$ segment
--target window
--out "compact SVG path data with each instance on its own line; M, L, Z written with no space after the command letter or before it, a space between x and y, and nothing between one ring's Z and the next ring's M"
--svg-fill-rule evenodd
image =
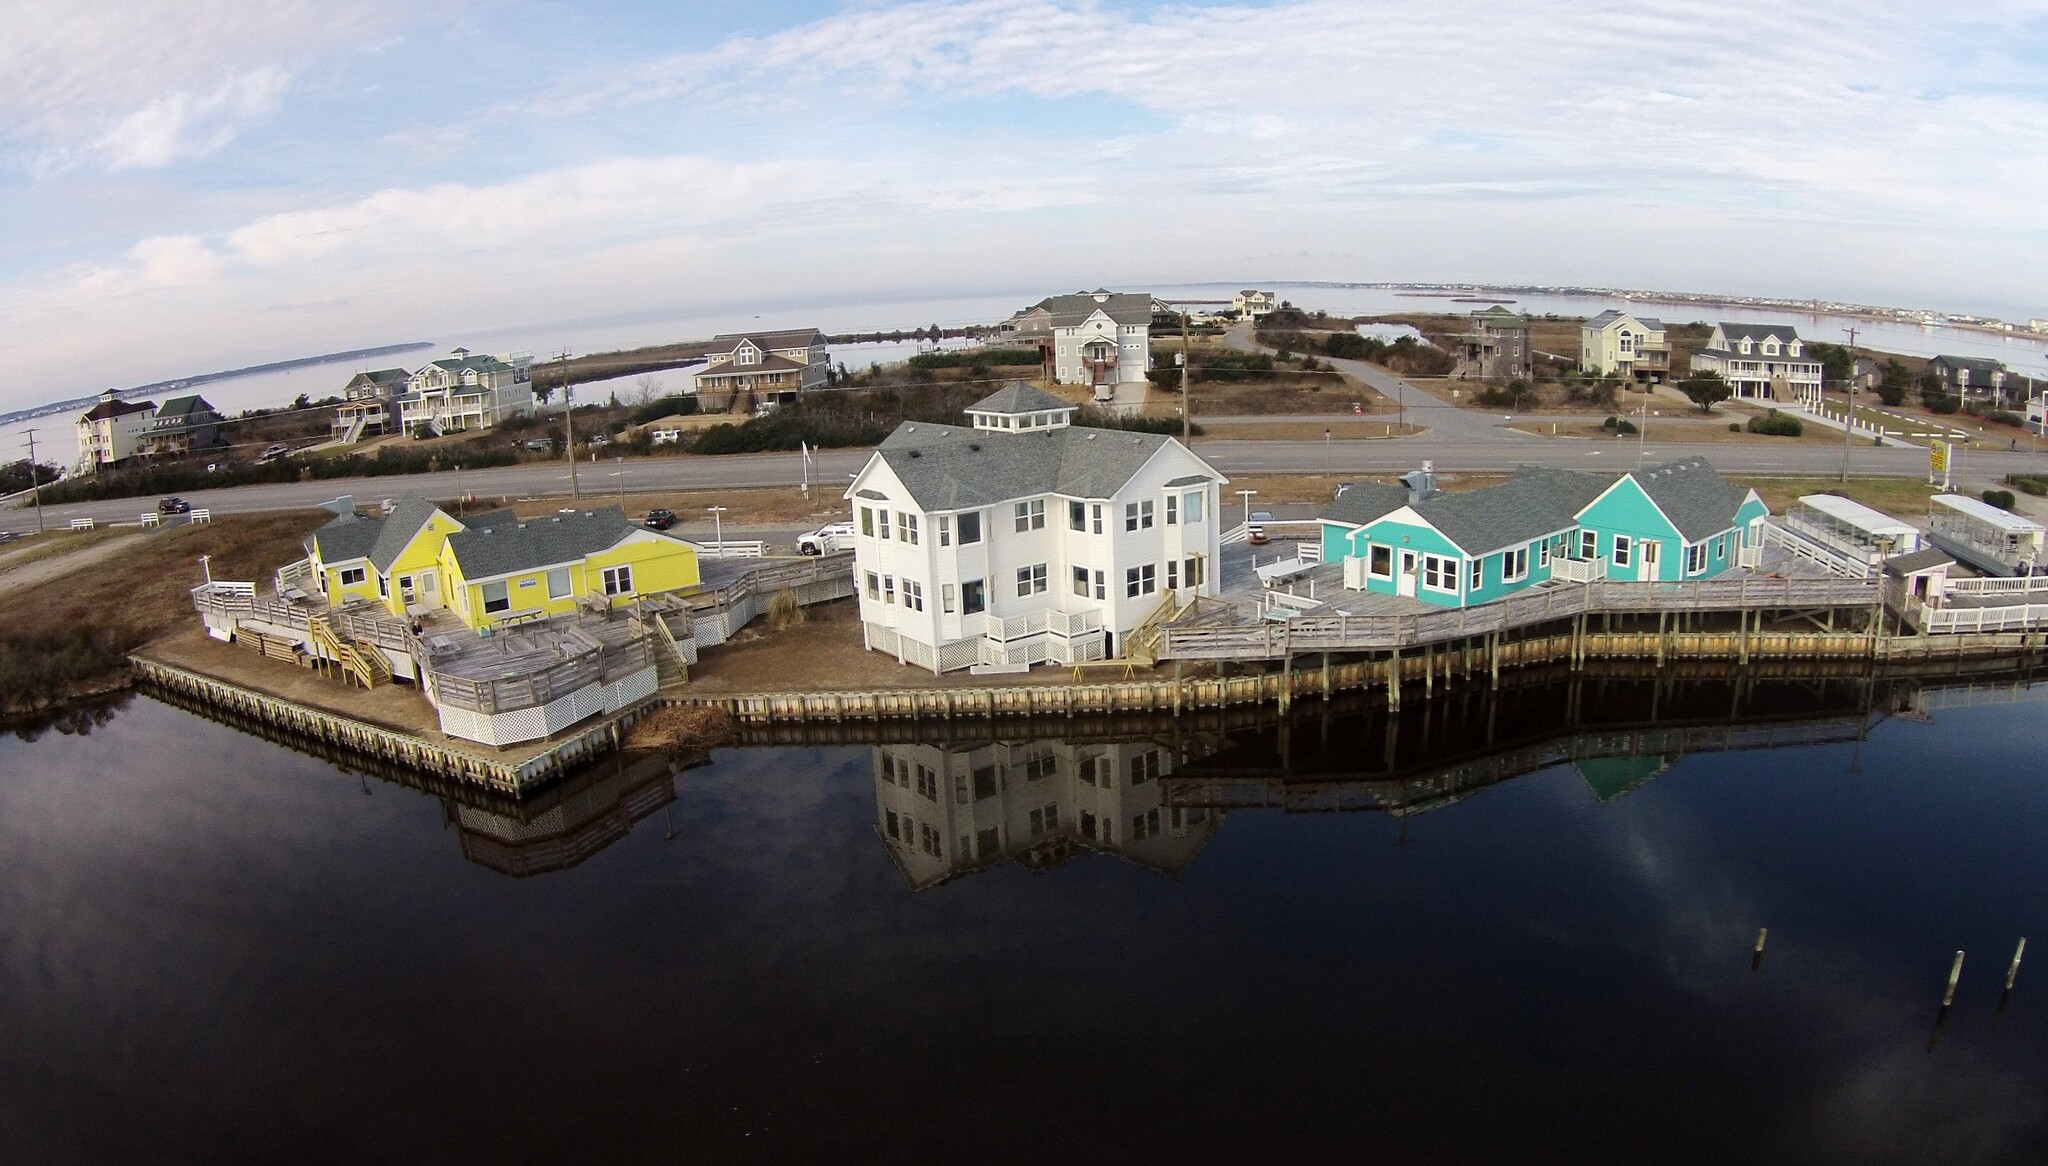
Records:
M1482 588L1484 575L1483 570L1484 560L1475 558L1469 562L1469 577L1468 590L1475 592Z
M958 514L959 540L961 545L978 544L981 540L981 516L977 510Z
M1368 570L1370 575L1383 579L1390 579L1392 575L1392 547L1374 544L1369 547L1368 558Z
M1098 535L1103 533L1103 517L1104 505L1099 503L1091 504L1091 532Z
M1159 813L1156 808L1132 819L1131 837L1134 842L1159 834Z
M885 509L877 510L877 524L878 538L883 541L887 541L891 538L890 525L890 513Z
M885 752L880 754L881 772L885 783L896 783L896 763L893 756Z
M634 587L630 566L622 565L617 567L605 568L602 573L603 592L609 596L632 594Z
M1692 544L1686 548L1686 573L1695 574L1704 570L1706 565L1708 548L1706 543Z
M1178 589L1178 562L1173 560L1168 560L1166 564L1166 587L1169 591Z
M1127 598L1135 598L1143 594L1152 594L1156 588L1156 567L1152 563L1141 566L1129 568L1126 573L1126 590Z
M1629 536L1617 534L1613 538L1613 564L1618 567L1626 567L1630 565L1632 556L1632 542Z
M1017 596L1022 597L1045 592L1047 588L1047 564L1040 564L1031 566L1017 568Z
M1538 544L1538 563L1540 567L1548 568L1551 562L1552 548L1552 540L1547 538Z
M1093 572L1094 584L1094 598L1098 600L1106 599L1106 572L1099 569Z
M550 599L558 599L567 597L572 593L570 568L553 568L546 573L547 591Z
M504 580L483 584L481 590L483 601L483 609L486 614L507 611L510 606L508 587Z
M1528 548L1524 547L1502 553L1502 582L1512 582L1520 580L1528 576L1529 556Z
M872 537L874 533L874 514L872 508L862 506L860 510L860 533L864 536Z
M1131 757L1130 772L1130 782L1135 786L1160 777L1160 754L1158 750L1150 750Z
M895 578L890 575L884 575L882 579L883 589L883 603L892 605L895 601Z
M961 610L964 615L981 614L985 609L985 588L983 580L974 580L961 583Z
M1170 526L1178 524L1178 495L1168 494L1165 499L1164 524Z
M976 800L982 800L995 797L999 791L996 766L991 765L978 768L973 771L973 787Z
M977 842L979 857L985 860L994 857L1000 849L1000 832L993 827L979 832L977 836Z
M889 837L893 839L899 838L899 818L894 810L885 810L886 831Z
M969 800L968 787L968 775L964 773L954 775L954 791L956 804L967 804Z
M935 803L937 799L937 776L936 772L919 763L915 768L915 781L918 794Z
M881 595L880 588L880 576L874 572L867 572L866 577L866 587L868 598L872 600L879 600Z
M921 612L925 610L924 595L921 582L907 580L903 581L905 606L911 610Z
M1457 566L1455 561L1449 558L1437 555L1425 554L1423 558L1423 586L1434 590L1446 592L1455 592L1457 585Z
M1056 803L1047 805L1041 809L1031 809L1029 817L1031 835L1035 836L1058 829L1058 807Z
M366 577L365 568L348 568L340 571L339 578L342 586L358 585L364 582Z
M930 856L938 857L942 855L940 834L930 824L921 824L921 849Z
M1057 754L1045 753L1025 759L1024 769L1027 780L1036 781L1058 775Z
M1205 501L1205 494L1198 491L1184 494L1183 511L1185 522L1191 524L1203 521Z
M1125 530L1130 531L1153 528L1154 523L1154 504L1150 499L1140 502L1126 503L1125 508Z
M1077 566L1072 568L1072 588L1075 595L1085 598L1090 595L1089 580L1089 570L1084 567Z
M939 546L943 547L951 545L951 519L946 516L939 516L936 520Z
M1069 513L1070 529L1079 532L1085 532L1087 523L1087 509L1086 504L1080 501L1069 501Z
M1045 504L1043 499L1016 503L1014 509L1015 532L1024 533L1031 530L1043 529L1045 524Z
M954 584L942 584L942 612L949 614L954 613L956 609L956 589Z
M1187 557L1184 561L1183 570L1183 585L1191 588L1200 586L1203 581L1203 560L1200 555Z
M1597 544L1597 533L1590 530L1581 530L1579 534L1579 559L1590 561L1598 557Z
M906 512L900 515L900 527L902 541L912 545L920 545L920 532L918 515Z
M389 593L389 585L387 576L379 574L377 580L378 592L380 596L388 597Z

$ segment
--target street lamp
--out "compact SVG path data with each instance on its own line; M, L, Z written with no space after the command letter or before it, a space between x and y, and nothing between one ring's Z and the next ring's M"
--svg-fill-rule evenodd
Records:
M623 455L619 455L615 460L617 467L610 475L617 479L618 492L621 509L625 509L625 499L624 478L625 470L623 466Z
M456 478L457 493L458 515L464 514L465 509L465 497L463 493L461 476L462 468L461 463L456 463L454 467Z
M1330 473L1331 455L1331 444L1332 432L1330 428L1326 427L1325 432L1325 440L1323 464L1323 476L1328 477Z
M716 557L723 558L722 513L729 508L720 505L716 505L705 508L712 514L714 520L715 542L717 549Z
M1249 524L1249 517L1250 513L1249 508L1250 498L1259 492L1255 490L1246 489L1236 491L1244 500L1244 508L1245 522L1248 527Z

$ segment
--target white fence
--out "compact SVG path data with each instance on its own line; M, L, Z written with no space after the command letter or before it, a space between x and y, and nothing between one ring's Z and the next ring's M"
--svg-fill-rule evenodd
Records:
M748 541L705 542L697 545L703 557L718 559L741 558L761 558L766 556L766 544L762 540Z

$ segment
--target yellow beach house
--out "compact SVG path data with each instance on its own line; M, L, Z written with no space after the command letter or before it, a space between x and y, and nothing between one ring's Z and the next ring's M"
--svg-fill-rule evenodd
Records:
M306 539L311 576L332 606L363 600L380 604L397 617L447 609L474 630L573 612L580 601L601 598L615 607L644 596L696 586L700 581L696 548L684 540L636 525L617 507L570 511L524 520L507 510L457 518L417 495L407 495L381 517L363 517L349 508Z

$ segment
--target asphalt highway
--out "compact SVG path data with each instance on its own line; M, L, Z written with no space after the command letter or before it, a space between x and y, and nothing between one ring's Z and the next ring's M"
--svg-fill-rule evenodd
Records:
M1623 470L1649 463L1702 455L1725 472L1776 475L1832 475L1840 471L1844 454L1839 447L1802 443L1682 443L1636 440L1593 441L1521 434L1448 405L1413 404L1409 419L1431 430L1408 438L1339 441L1197 440L1197 452L1224 473L1379 473L1412 469L1427 459L1441 472L1510 470L1521 464L1597 470ZM570 483L563 462L428 474L257 485L185 494L191 505L219 514L312 507L346 493L365 505L409 491L444 499L464 492L485 500L567 495ZM648 457L624 462L624 484L630 509L633 494L660 491L796 485L803 471L797 453ZM2048 472L2048 455L1972 449L1957 456L1958 485L1987 486L2009 471ZM1852 475L1908 477L1925 475L1926 450L1858 445L1849 456ZM153 497L44 507L44 525L62 529L74 518L90 517L100 522L134 522L157 502ZM835 495L870 455L865 449L816 453L813 488ZM617 501L620 482L611 461L579 466L582 497L592 505ZM31 531L37 527L33 509L0 510L0 530Z

